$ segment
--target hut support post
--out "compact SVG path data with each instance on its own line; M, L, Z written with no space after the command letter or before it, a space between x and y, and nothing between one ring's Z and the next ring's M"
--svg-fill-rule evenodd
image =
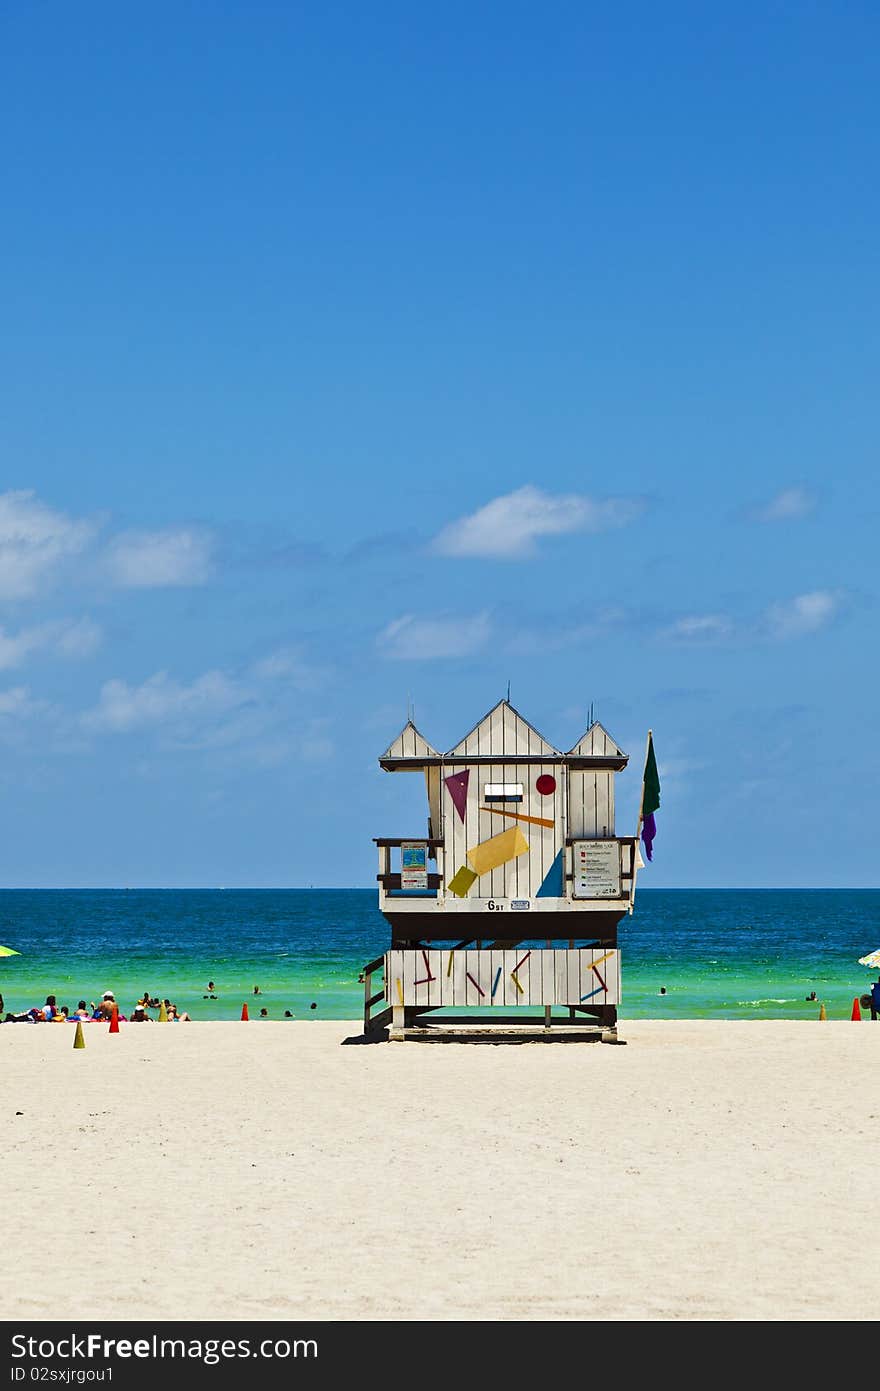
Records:
M617 1024L617 1011L615 1006L603 1006L601 1013L601 1042L605 1043L614 1044L618 1043Z

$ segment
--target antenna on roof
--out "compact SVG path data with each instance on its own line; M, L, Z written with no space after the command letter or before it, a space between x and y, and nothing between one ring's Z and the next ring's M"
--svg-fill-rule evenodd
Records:
M507 687L507 694L506 698L508 705L510 702L510 693L511 695L510 686L510 680L508 680Z
M595 722L594 707L593 702L591 701L588 714L587 725L588 729L592 727Z

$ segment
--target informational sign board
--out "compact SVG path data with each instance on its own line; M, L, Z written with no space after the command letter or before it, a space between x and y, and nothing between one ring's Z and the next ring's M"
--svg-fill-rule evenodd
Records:
M426 890L428 886L427 869L427 847L423 843L413 842L402 842L401 847L401 889L406 890Z
M615 898L621 896L620 869L620 853L618 841L585 840L573 842L573 897L579 899Z

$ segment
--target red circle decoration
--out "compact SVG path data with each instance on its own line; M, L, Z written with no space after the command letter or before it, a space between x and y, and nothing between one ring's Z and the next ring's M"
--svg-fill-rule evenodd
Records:
M536 782L536 789L540 795L544 796L553 793L556 789L556 780L552 775L544 774L539 776Z

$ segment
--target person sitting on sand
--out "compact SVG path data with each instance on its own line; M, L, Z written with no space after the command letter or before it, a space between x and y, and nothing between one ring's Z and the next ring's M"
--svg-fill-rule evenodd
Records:
M186 1012L179 1012L176 1004L169 1004L167 1007L167 1016L169 1022L191 1022L191 1016Z
M131 1017L131 1022L153 1022L141 1003L133 1009Z
M880 1014L880 976L878 980L872 984L871 991L871 1002L870 1007L872 1020L876 1020Z
M51 1022L67 1022L69 1015L69 1008L66 1006L62 1006L56 1010Z
M78 1020L83 1021L89 1021L92 1017L84 1000L78 1002L77 1008L70 1017L74 1022Z
M98 1021L111 1020L114 1008L118 1008L113 992L105 991L101 1001L97 1006L93 1006L93 1019Z
M57 1003L55 994L51 994L46 997L45 1005L42 1008L44 1017L46 1021L52 1020L57 1010Z

